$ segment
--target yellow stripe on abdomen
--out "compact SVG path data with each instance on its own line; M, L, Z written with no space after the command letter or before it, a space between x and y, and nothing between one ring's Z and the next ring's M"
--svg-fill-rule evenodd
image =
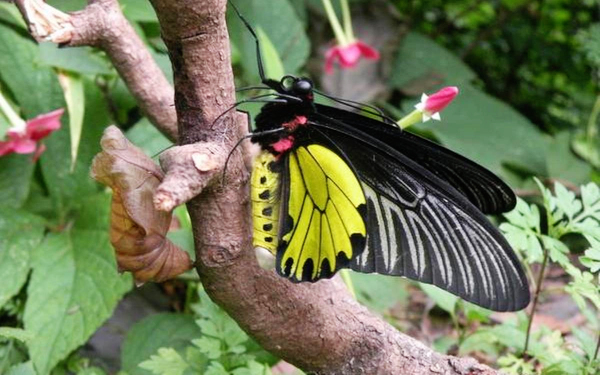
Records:
M271 166L276 160L274 155L266 151L262 151L254 162L252 171L251 184L251 196L253 223L253 246L265 248L275 255L278 243L278 232L280 205L280 173L272 171Z

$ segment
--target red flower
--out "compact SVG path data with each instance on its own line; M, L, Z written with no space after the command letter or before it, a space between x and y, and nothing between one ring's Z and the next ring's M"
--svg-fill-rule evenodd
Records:
M6 132L8 140L4 141L0 141L0 157L11 153L26 154L35 153L34 160L38 158L45 149L43 144L37 142L46 137L52 132L60 128L61 124L60 119L65 110L63 108L44 114L38 116L26 122L23 128L12 127Z
M348 45L337 45L328 49L326 53L325 71L329 74L333 72L333 65L334 61L338 60L342 68L352 68L357 64L361 57L371 60L378 60L380 56L377 50L370 46L358 40Z
M416 109L423 112L423 120L427 121L431 118L436 120L440 120L439 112L441 112L446 106L452 102L459 92L458 88L454 86L448 86L429 96L422 93L421 102L414 106Z

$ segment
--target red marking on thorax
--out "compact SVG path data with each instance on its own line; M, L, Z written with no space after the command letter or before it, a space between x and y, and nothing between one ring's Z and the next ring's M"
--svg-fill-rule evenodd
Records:
M287 136L289 137L283 138L272 144L272 146L273 150L280 154L285 152L292 148L294 143L294 137L291 135Z
M297 116L292 120L286 123L283 123L282 126L292 131L296 130L299 126L302 126L307 124L307 120L306 116L298 115L300 116Z

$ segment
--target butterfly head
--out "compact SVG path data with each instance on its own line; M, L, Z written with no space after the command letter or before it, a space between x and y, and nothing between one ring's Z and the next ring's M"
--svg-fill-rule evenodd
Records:
M313 97L313 81L305 77L297 77L289 75L285 75L279 83L279 87L278 91L283 94L294 96L299 98L303 100L308 100L312 101Z

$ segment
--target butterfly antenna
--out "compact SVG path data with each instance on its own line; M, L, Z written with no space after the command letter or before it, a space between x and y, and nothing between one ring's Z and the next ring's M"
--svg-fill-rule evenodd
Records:
M151 158L154 158L158 156L163 153L163 152L172 148L176 146L176 144L171 144L171 145L164 148L152 155Z
M395 121L384 113L381 109L375 106L369 104L346 99L339 98L322 92L315 89L312 89L315 93L341 104L367 113L381 117L382 120L390 125L397 126ZM370 111L362 107L364 107L371 109Z
M238 9L232 1L229 2L240 20L244 23L245 26L252 35L255 41L256 47L256 51L257 59L259 74L262 83L272 88L276 87L279 83L276 81L266 78L263 64L261 51L260 44L258 37L253 27L249 23L242 15Z

